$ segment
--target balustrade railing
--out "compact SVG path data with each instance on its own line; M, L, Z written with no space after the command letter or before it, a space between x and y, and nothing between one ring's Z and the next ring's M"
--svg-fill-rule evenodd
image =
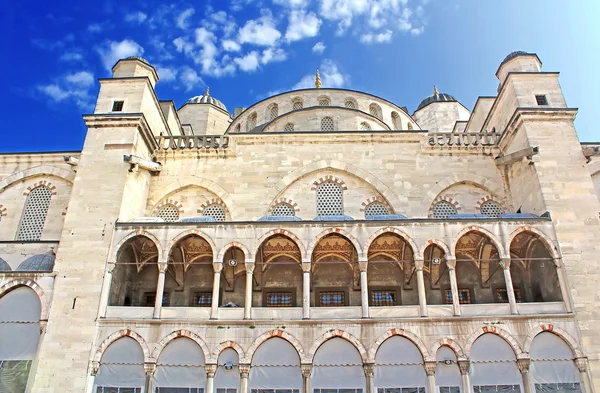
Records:
M438 146L446 146L451 147L455 146L460 147L469 147L474 148L482 146L496 146L500 138L500 134L496 133L461 133L439 132L433 132L427 134L428 140L428 144L433 147Z
M160 148L164 150L201 149L224 149L229 147L229 136L221 135L182 135L180 136L161 136L158 141Z

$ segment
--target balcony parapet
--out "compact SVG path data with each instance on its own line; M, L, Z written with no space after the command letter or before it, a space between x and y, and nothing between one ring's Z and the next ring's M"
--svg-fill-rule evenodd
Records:
M432 147L447 147L477 149L485 147L493 147L497 146L501 135L497 133L477 133L455 132L428 132L427 137L428 145Z
M229 146L229 136L223 135L180 135L178 136L161 136L158 140L159 148L162 150L173 150L196 149L227 149Z

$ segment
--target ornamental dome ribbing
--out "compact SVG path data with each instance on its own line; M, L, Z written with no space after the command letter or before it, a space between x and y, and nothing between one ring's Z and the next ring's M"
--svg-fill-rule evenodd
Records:
M51 272L53 269L55 261L55 256L54 252L50 251L46 253L34 255L28 258L21 263L16 270L19 271L46 271Z
M457 100L452 96L448 94L438 92L436 87L434 87L434 94L422 100L417 109L417 111L423 108L432 103L437 102L457 102Z
M186 104L211 104L225 111L227 111L227 109L225 105L219 100L209 95L209 92L208 87L205 95L197 96L193 97L186 101Z

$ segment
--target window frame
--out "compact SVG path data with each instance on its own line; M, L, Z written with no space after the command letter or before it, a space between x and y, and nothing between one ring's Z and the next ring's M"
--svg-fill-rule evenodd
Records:
M369 286L368 290L369 300L369 307L389 307L401 305L401 287L388 287L390 286L373 287ZM394 304L389 305L387 304L378 305L374 304L374 300L373 298L374 292L378 291L382 291L393 292L395 297Z
M32 189L26 196L21 216L17 230L15 240L22 241L40 241L44 234L45 223L47 222L48 216L52 202L52 197L55 193L50 188L45 185L41 185ZM40 189L46 189L46 195L48 195L47 205L43 214L32 217L33 213L37 212L36 207L30 206L31 200ZM28 224L27 231L31 234L32 230L32 226L40 226L40 231L38 236L35 232L35 237L23 237L22 233ZM42 222L38 225L32 220L38 219ZM26 217L28 220L27 224L25 221Z
M270 288L263 288L262 291L263 294L262 299L262 307L266 307L275 309L279 308L283 308L298 307L297 302L297 287L272 287ZM291 295L290 306L268 306L268 296L275 293L288 293Z
M212 307L212 300L213 292L212 288L194 288L196 289L192 289L191 303L191 307L205 308L209 308ZM201 294L207 294L210 296L210 300L208 305L199 305L197 301L198 295L200 295Z
M468 287L458 288L459 296L459 305L470 304L477 304L474 300L474 288ZM451 288L444 288L442 293L442 297L446 305L452 305L453 303L451 298L452 292ZM468 293L469 302L461 302L461 293L466 293L464 292ZM447 297L449 293L450 297Z
M505 304L509 303L507 288L505 287L496 287L498 288L494 288L494 298L496 303ZM516 287L513 287L516 302L518 303L522 303L522 296L521 289ZM500 297L500 293L502 293L503 291L506 295L506 301L501 300Z
M535 99L538 106L547 106L549 105L547 97L547 95L543 94L545 95L535 95Z
M315 298L315 307L329 308L340 307L347 307L349 304L349 292L347 288L341 287L320 287L318 288L314 288ZM344 305L335 305L325 306L321 305L321 294L326 292L338 292L343 293L344 298L343 301Z
M146 291L148 292L143 292L142 297L140 304L141 307L155 307L156 292ZM169 292L165 290L163 293L163 297L161 306L164 307L169 307L169 303L170 299ZM153 297L154 300L152 302L148 302L148 298L151 298L149 297Z
M316 205L315 204L316 210L316 215L319 217L323 216L340 215L344 215L344 191L343 187L339 184L335 182L331 181L328 180L323 182L316 187L315 193ZM339 201L341 209L340 214L320 214L319 210L319 205L323 205L319 203L319 191L326 183L330 183L333 184L338 187L339 187L340 193L340 201Z
M124 104L124 100L114 100L112 106L111 112L123 112Z

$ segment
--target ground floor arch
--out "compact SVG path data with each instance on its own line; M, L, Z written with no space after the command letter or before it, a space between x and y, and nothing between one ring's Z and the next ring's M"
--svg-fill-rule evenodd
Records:
M496 334L490 333L486 333L479 337L472 345L470 356L470 377L474 393L519 393L523 392L523 381L521 373L518 368L516 356L512 348L506 341Z
M278 390L284 390L288 393L298 393L302 391L303 383L300 362L300 358L295 348L287 341L278 337L274 337L261 344L257 349L252 359L249 377L249 385L250 393L258 393L262 390L273 390L277 393Z
M415 344L405 337L397 336L392 336L382 343L378 349L375 357L374 384L377 393L384 393L391 389L401 389L399 390L393 390L397 393L424 393L427 385L427 377L425 372L423 356Z
M97 373L94 382L94 392L99 393L142 393L146 383L146 374L144 368L144 354L140 345L135 339L126 336L118 339L109 345L102 355Z
M575 364L573 352L566 343L558 336L549 332L542 332L534 338L530 349L531 367L530 374L536 393L562 393L566 392L577 393L584 391L580 374Z
M203 393L206 385L205 357L202 348L195 342L189 338L181 337L169 342L159 355L152 383L156 393L171 393L183 390L187 393Z
M366 382L361 355L355 346L348 341L340 337L334 337L324 342L317 350L314 356L312 371L310 382L313 393L325 393L324 390L328 393L362 393L366 391Z

